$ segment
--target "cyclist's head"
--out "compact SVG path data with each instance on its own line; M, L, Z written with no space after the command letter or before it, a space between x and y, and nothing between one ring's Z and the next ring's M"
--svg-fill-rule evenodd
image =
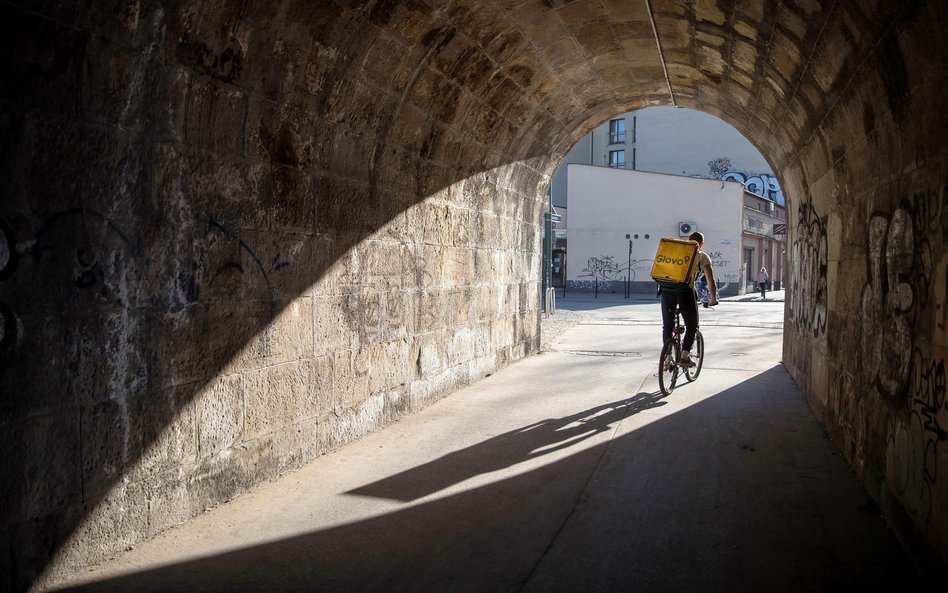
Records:
M695 231L697 232L693 232L689 237L689 241L690 240L697 242L699 245L703 245L704 239L704 237L702 233Z

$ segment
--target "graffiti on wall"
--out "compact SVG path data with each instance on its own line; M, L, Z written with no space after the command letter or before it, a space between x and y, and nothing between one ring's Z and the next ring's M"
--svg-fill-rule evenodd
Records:
M745 191L772 201L781 205L785 205L784 196L780 185L776 177L768 174L750 174L743 172L730 170L721 175L720 180L731 180L743 183Z
M616 262L612 255L601 255L597 257L592 257L588 259L579 280L571 280L568 284L570 288L581 289L591 289L596 288L611 289L614 283L623 283L627 281L635 281L638 272L642 271L646 264L650 267L651 259L647 260L632 259L628 264L622 265ZM590 280L582 280L587 277Z
M12 277L24 260L36 262L66 257L66 265L49 268L55 273L64 274L60 279L45 278L45 284L69 285L89 298L127 308L136 306L143 267L138 249L124 230L104 214L89 209L77 208L56 213L45 220L37 233L25 241L17 241L9 225L0 219L0 283ZM174 280L181 304L192 305L213 295L234 295L235 286L265 293L265 299L273 305L273 288L266 265L237 234L210 218L199 227L205 232L196 239L192 254L196 259L193 265L183 266L190 270ZM9 303L0 302L0 356L20 345L25 334L23 322ZM269 266L271 273L289 264L277 256ZM128 258L134 258L139 263L133 265Z
M588 258L586 265L577 280L568 280L568 287L581 290L588 289L612 289L615 284L623 284L627 279L631 282L640 276L646 280L651 280L649 276L654 259L633 259L625 265L616 262L614 256L608 255L601 255L597 257ZM716 269L715 274L715 280L719 293L738 281L738 274L722 272ZM723 269L730 265L731 261L728 256L720 252L707 253L712 262L712 267ZM699 273L696 282L696 289L699 295L710 295L703 273Z
M872 213L868 226L867 251L867 283L862 296L863 318L862 345L863 363L879 393L893 401L897 408L902 407L908 395L907 389L913 340L912 332L918 312L928 308L935 268L931 242L943 240L942 196L931 192L921 192L901 204L891 215L881 212Z
M590 277L596 280L601 280L606 282L624 280L624 277L620 277L624 269L619 264L615 262L613 256L607 255L602 255L598 257L592 257L587 260L587 264L580 277Z
M917 260L912 217L906 210L900 208L890 217L881 213L873 213L868 225L867 252L867 284L863 291L861 302L862 308L862 361L869 383L900 408L907 391L912 351L912 325L916 308L916 291L913 280Z
M706 252L710 259L714 274L717 287L719 292L728 288L731 283L737 283L738 279L738 275L730 272L724 272L731 264L730 256L719 251Z
M903 200L893 213L876 212L871 215L868 226L867 283L863 292L862 365L870 387L890 402L894 408L887 425L886 479L906 509L919 523L931 521L933 502L937 499L939 456L948 440L948 400L946 392L945 352L945 306L948 289L948 253L935 263L932 245L944 250L946 228L945 209L946 191L942 189L914 193L911 199Z
M935 288L935 296L932 309L932 324L933 329L932 344L940 344L942 348L948 348L948 253L943 255L942 260L938 268L938 275L934 278L933 285Z
M827 302L828 243L825 217L819 217L811 201L807 199L800 206L798 210L796 233L791 249L791 260L794 264L791 269L790 286L790 297L787 303L788 317L801 333L816 337L824 335L826 330Z
M706 252L710 259L713 268L727 267L730 263L730 259L728 259L728 256L719 251L714 252Z
M108 287L105 278L119 275L130 244L128 237L117 225L100 213L89 209L77 208L57 213L47 219L35 236L23 241L17 241L10 226L0 220L0 282L12 277L25 257L38 261L64 255L71 260L70 270L65 280L76 288L102 301L111 302L127 299L128 282L135 280L124 277L112 287ZM0 353L4 354L21 345L24 334L23 322L9 303L0 302Z
M913 215L913 222L921 237L944 235L946 229L948 209L945 190L940 193L931 189L918 192L913 195L911 203L911 208Z
M275 271L289 265L278 256L268 264L261 260L257 253L238 234L212 218L208 218L205 227L206 233L201 241L200 261L198 266L201 276L198 283L192 276L191 284L203 284L221 295L221 285L225 286L229 284L245 289L249 287L256 293L266 292L267 301L273 302L273 286L268 270ZM199 297L195 293L194 301Z
M923 309L927 307L929 292L934 266L932 259L931 239L939 240L948 233L948 206L945 205L946 195L945 190L940 194L932 190L928 190L915 193L910 202L903 205L911 214L914 234L918 242L917 251L919 258L915 265L916 283L918 289L919 307Z
M910 411L906 420L896 419L890 421L887 444L887 466L889 470L888 479L909 511L920 521L928 522L931 516L933 493L937 480L938 456L939 450L948 439L948 425L943 425L943 418L948 409L946 405L946 377L944 360L935 360L916 348L913 357Z

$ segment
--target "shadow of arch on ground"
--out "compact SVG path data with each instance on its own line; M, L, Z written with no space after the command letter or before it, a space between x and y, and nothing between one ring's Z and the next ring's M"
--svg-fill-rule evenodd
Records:
M906 555L815 420L784 369L777 366L693 406L616 438L523 474L373 518L262 545L110 579L65 591L161 590L222 591L238 589L280 591L343 590L358 592L458 590L585 591L631 587L638 591L715 590L822 591L879 584L915 586L920 580ZM490 439L470 449L479 456L517 459L523 448L505 439ZM636 414L638 403L657 404L655 394L639 393L630 400L618 400L611 409ZM436 461L410 470L420 482L438 482L441 467ZM366 488L389 485L384 479ZM578 419L597 410L577 412ZM621 422L618 414L607 422Z

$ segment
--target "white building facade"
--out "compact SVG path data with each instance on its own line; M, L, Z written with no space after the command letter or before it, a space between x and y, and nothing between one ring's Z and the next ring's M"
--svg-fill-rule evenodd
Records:
M654 173L571 164L568 177L570 202L569 243L564 275L566 291L591 291L624 292L627 281L631 292L655 292L656 285L649 275L660 238L685 238L696 229L705 235L704 251L710 256L720 295L738 294L743 289L742 280L747 274L744 266L742 237L746 215L743 186L738 182L694 178Z
M574 145L554 175L551 186L553 205L559 209L571 206L567 192L568 164L575 163L706 178L720 178L725 171L712 176L708 162L724 156L730 161L729 174L724 178L746 183L748 190L783 205L782 193L769 165L758 150L737 130L719 118L699 111L669 106L657 106L623 114L603 123Z

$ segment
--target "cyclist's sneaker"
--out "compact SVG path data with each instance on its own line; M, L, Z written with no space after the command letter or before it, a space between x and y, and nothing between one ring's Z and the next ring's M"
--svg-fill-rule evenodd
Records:
M695 362L691 359L689 352L683 352L681 356L680 365L685 368L690 368L696 366Z

